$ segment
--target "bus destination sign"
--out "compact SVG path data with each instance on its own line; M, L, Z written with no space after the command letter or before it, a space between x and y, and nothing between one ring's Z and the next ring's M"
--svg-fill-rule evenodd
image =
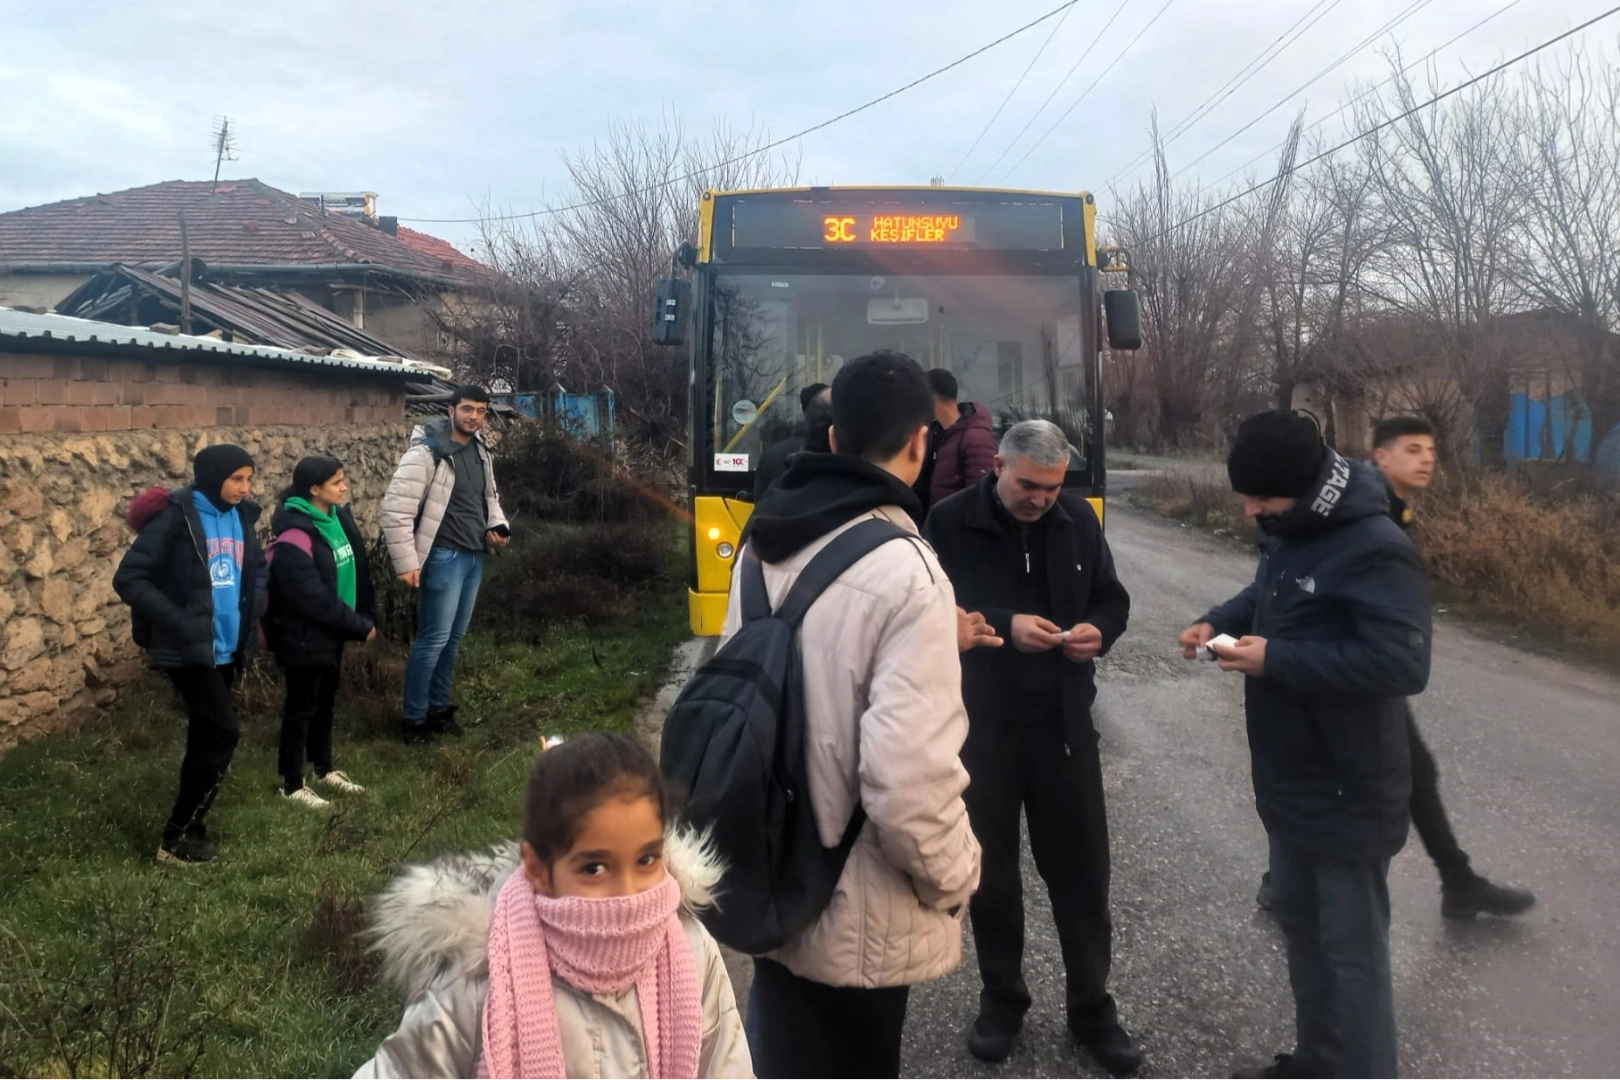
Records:
M1005 204L977 203L945 208L870 206L848 208L825 202L754 201L743 198L732 205L732 247L740 249L833 249L851 247L925 247L969 250L1054 251L1064 248L1063 207L1054 203Z

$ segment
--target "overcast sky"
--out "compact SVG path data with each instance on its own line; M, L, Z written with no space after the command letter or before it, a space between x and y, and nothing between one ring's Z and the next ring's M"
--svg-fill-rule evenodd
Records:
M568 194L561 156L589 144L611 121L657 121L669 113L702 130L718 117L783 137L887 92L1038 17L1061 0L753 0L710 0L704 4L458 0L333 0L320 4L81 0L73 5L0 0L0 211L165 180L208 178L214 167L208 138L216 113L234 118L241 160L224 164L226 177L255 177L286 190L374 190L382 213L410 219L470 217L481 200L524 212L557 203ZM1189 162L1310 79L1414 3L1419 7L1404 23L1196 168L1213 181L1276 143L1301 103L1312 120L1333 112L1357 84L1385 78L1394 41L1414 60L1510 2L1496 0L1175 0L1096 89L1037 145L1038 140L1165 5L1155 0L1081 0L1069 12L1015 96L962 169L955 167L1052 31L1056 18L913 90L807 138L791 149L808 183L923 183L942 173L955 183L1105 191L1106 181L1142 151L1153 106L1169 128L1309 13L1321 20L1171 148L1173 168ZM1435 58L1443 85L1450 85L1608 8L1611 0L1523 0ZM987 172L1117 9L1118 19L994 172ZM420 222L415 226L471 248L475 225ZM1613 52L1620 16L1587 31L1590 47Z

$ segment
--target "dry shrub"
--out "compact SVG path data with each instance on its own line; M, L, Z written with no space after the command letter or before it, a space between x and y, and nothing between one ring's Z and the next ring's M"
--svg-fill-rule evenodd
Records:
M515 426L503 435L495 460L504 508L514 522L582 523L621 523L654 521L662 516L669 499L659 485L640 482L636 477L662 475L649 460L639 460L630 468L622 468L614 458L615 450L606 440L579 440L552 422L535 421Z
M317 893L315 909L303 935L302 945L305 958L331 965L339 984L346 993L360 993L375 984L377 966L366 950L363 938L365 923L364 905L361 899L347 893L331 880L324 882Z
M672 561L669 529L663 525L595 524L561 529L514 546L515 564L503 569L498 583L504 603L491 611L490 620L519 636L535 632L543 623L578 619L592 625L633 614L637 601L648 588L667 586Z
M1491 474L1454 477L1425 497L1419 507L1419 538L1432 576L1499 612L1574 637L1620 641L1620 500L1580 496L1539 495L1519 479Z
M1180 471L1153 474L1134 493L1135 501L1164 516L1214 531L1218 534L1252 535L1253 528L1244 515L1240 497L1233 493L1224 476L1213 471L1203 472Z

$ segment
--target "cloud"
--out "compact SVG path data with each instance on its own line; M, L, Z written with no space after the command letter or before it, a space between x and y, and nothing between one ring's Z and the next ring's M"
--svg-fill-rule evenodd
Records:
M716 0L701 7L620 2L354 0L328 5L170 0L164 4L34 5L0 0L8 41L0 84L0 210L213 171L208 137L216 114L234 117L241 157L226 175L255 176L287 190L375 189L384 212L407 218L469 217L479 200L526 209L567 193L563 159L618 121L656 122L671 111L700 133L717 117L784 136L886 92L1048 10L1056 0L856 2L852 0ZM1133 2L995 171L987 170L1117 8L1113 0L1081 0L955 182L1095 190L1143 149L1152 108L1168 128L1272 43L1306 10L1297 0L1180 0L1063 123L1047 130L1159 8L1160 0ZM803 141L801 178L818 183L923 183L953 167L1046 38L1050 22L922 87ZM1191 160L1314 75L1408 5L1408 0L1342 2L1172 148L1173 165ZM1555 18L1530 0L1439 58L1447 82L1602 10L1602 0L1569 0ZM1314 118L1336 109L1351 85L1387 75L1387 61L1372 47L1202 164L1199 173L1212 180L1275 143L1301 103ZM1403 24L1397 34L1412 57L1428 51L1507 0L1435 0ZM471 225L422 225L463 245L477 233Z

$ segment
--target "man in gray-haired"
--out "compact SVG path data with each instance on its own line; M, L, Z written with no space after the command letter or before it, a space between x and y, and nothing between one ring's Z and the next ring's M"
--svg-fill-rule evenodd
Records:
M1141 1053L1120 1022L1106 983L1111 963L1111 924L1108 907L1110 860L1097 731L1092 723L1096 658L1106 653L1127 627L1130 597L1118 579L1097 515L1084 497L1061 491L1071 452L1062 430L1046 421L1026 421L1005 432L991 475L933 507L924 529L954 587L958 608L979 614L1008 644L962 651L962 688L971 727L961 755L972 781L965 795L971 825L982 846L982 882L969 907L982 983L979 1013L967 1040L972 1054L996 1063L1010 1056L1032 999L1022 975L1024 912L1020 863L1020 815L1026 815L1036 866L1049 891L1066 972L1068 1023L1075 1038L1109 1072L1128 1075L1141 1065Z

